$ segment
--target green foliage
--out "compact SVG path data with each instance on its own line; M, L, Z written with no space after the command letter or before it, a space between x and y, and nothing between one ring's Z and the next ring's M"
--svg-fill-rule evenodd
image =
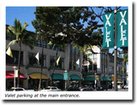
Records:
M19 20L15 19L14 24L14 26L8 26L6 30L7 34L10 35L14 36L14 39L9 43L7 47L8 47L17 43L19 43L19 42L29 46L31 48L33 48L34 40L35 42L35 37L34 33L30 32L27 31L26 28L28 25L29 24L25 23L22 25Z
M94 31L98 29L98 25L97 27L98 22L94 19L96 19L96 17L93 11L92 11L87 7L37 7L35 12L36 18L32 23L33 25L36 29L37 33L39 33L39 35L42 35L42 39L46 40L49 42L51 41L52 43L61 45L62 44L68 43L72 43L72 42L80 46L84 46L86 44L91 44L91 45L95 44L100 45L100 42L102 38L100 33L97 31L98 32L93 33L95 32ZM62 33L66 35L68 36L57 35L58 33ZM86 26L85 28L85 24L87 24Z
M13 34L11 35L15 35L16 36L16 40L19 40L17 41L22 40L23 35L21 34L23 34L25 30L28 25L27 23L23 23L25 24L22 26L19 20L15 19L14 24L14 26L9 26L8 29L9 32Z

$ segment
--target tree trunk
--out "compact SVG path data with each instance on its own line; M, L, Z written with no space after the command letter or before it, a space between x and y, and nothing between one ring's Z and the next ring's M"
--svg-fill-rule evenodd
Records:
M80 71L82 71L83 58L83 54L84 53L80 52L80 65L79 63L80 67Z
M43 44L42 45L41 59L41 71L40 75L41 73L39 83L38 90L41 90L42 86L42 76L43 68L43 64L44 58L43 60L44 56L43 54L44 50Z
M17 83L17 87L19 87L20 83L20 62L21 58L20 60L21 56L21 41L19 41L19 48L18 61L18 74Z
M70 44L69 42L66 46L65 51L65 69L68 70L69 70L70 58Z
M126 68L126 61L124 61L124 84L125 86L127 82L126 75L126 71L127 73Z
M56 48L56 52L55 63L55 67L53 69L52 76L52 80L51 78L52 82L52 87L54 84L54 80L53 79L55 71L56 70L58 66L56 62L58 58L58 48Z

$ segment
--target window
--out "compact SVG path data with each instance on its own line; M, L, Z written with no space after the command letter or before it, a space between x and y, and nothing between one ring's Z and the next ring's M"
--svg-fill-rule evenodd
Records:
M42 41L43 47L46 48L47 48L47 42L46 41Z
M36 58L35 57L36 54L32 53L29 53L29 65L32 66L38 66L38 62Z
M6 54L6 64L16 64L17 65L18 63L18 59L19 51L12 50L13 58L12 58ZM20 64L23 65L23 52L21 51Z
M42 47L47 48L47 42L46 41L42 41L38 40L40 41L36 41L35 45L39 47L40 47L44 46Z
M51 68L55 67L55 56L50 56L50 66Z
M57 66L59 69L63 69L64 67L64 58L60 58L59 65Z
M46 67L46 55L43 55L43 67ZM40 53L39 57L40 55L40 61L39 62L41 66L42 63L42 55Z

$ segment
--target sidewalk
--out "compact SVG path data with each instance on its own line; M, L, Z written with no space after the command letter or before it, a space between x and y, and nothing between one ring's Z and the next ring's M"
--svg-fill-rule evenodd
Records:
M128 89L118 89L118 91L128 91ZM113 89L108 89L108 91L116 91Z

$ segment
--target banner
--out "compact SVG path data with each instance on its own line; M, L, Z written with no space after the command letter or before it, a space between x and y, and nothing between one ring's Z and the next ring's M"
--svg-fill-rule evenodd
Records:
M35 57L39 62L39 52L38 52Z
M116 19L116 23L117 25L116 24L117 28L117 47L127 47L128 45L128 10L125 10L117 12L116 17L117 21Z
M109 14L105 14L103 17L104 25L104 31L103 42L103 46L101 47L106 48L113 48L114 46L114 13L107 13Z
M80 62L79 58L76 62L77 66L78 64L79 66Z
M13 58L13 55L10 47L9 47L6 52L7 55Z
M56 61L57 67L59 64L59 63L61 56L59 56Z

